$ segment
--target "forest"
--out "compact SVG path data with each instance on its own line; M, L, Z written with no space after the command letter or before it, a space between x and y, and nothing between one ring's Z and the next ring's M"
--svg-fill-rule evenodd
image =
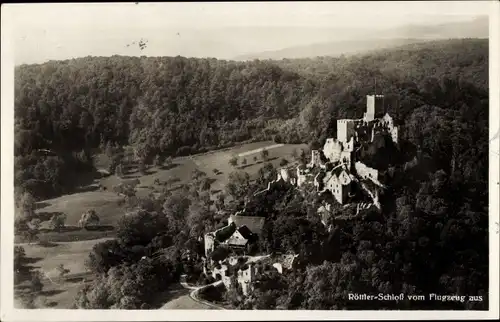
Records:
M336 132L336 119L362 117L366 94L386 94L389 112L400 126L401 141L418 155L418 164L411 168L395 167L383 199L383 213L369 213L363 220L333 223L334 230L327 232L304 204L310 203L286 191L278 193L274 203L262 206L270 216L258 245L260 250L277 249L302 253L309 259L301 269L278 278L262 276L262 282L250 299L238 301L237 289L227 291L237 308L331 309L488 309L488 129L489 111L488 84L488 40L466 39L433 42L380 51L360 56L272 61L238 62L178 57L91 57L16 67L15 79L15 184L18 191L28 191L38 199L67 192L74 183L66 178L83 171L93 171L92 154L109 146L132 145L142 163L150 163L155 156L177 156L223 147L242 141L272 139L278 142L294 143L307 142L315 149ZM122 222L120 227L136 227L95 252L104 256L111 247L127 253L115 258L91 256L95 271L113 270L108 279L134 275L133 271L153 272L164 269L172 273L166 280L171 281L183 271L179 259L161 268L137 259L177 240L192 240L191 251L196 252L195 236L216 226L200 196L187 203L181 196L164 199L170 205L147 210L130 223ZM437 290L447 294L482 296L483 302L356 302L347 300L347 293L427 294ZM108 308L121 299L95 307L84 295L79 306ZM123 307L138 307L138 299L149 295L143 294L122 302ZM176 212L187 217L171 214L166 220L157 213ZM158 285L158 279L145 279L145 285ZM131 244L141 246L135 255ZM156 227L145 232L144 227ZM51 153L40 154L41 149Z
M17 66L15 72L15 185L39 198L65 193L72 185L65 179L92 166L92 154L101 147L129 144L137 148L137 155L145 162L151 162L155 155L184 155L229 146L237 142L268 139L289 143L312 142L318 144L335 131L336 119L362 115L366 94L376 91L399 100L388 109L401 120L406 120L415 109L425 106L436 106L450 110L466 110L473 118L488 111L475 107L487 105L488 41L470 39L414 45L361 56L299 60L238 62L178 57L90 57L61 61L52 61L42 64ZM39 153L44 148L51 153Z

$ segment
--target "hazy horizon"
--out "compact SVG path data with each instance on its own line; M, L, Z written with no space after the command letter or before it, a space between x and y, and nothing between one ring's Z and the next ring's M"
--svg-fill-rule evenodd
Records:
M488 14L482 6L474 6L462 13L455 5L445 14L436 14L435 4L409 3L347 3L343 2L247 3L174 3L150 4L146 3L106 4L28 4L3 6L10 11L13 27L13 42L16 65L44 62L50 60L61 60L89 56L110 56L115 55L138 56L165 56L212 57L220 59L233 59L238 56L324 42L370 37L375 38L387 31L413 25L427 26L474 20ZM147 47L142 50L136 44L141 39L148 40Z

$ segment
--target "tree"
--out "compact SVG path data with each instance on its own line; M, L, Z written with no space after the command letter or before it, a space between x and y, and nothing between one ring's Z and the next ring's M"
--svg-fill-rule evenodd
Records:
M37 270L36 270L31 273L31 278L29 287L30 287L31 292L36 293L38 293L43 289L42 276L41 272Z
M238 163L238 158L235 156L234 156L229 160L229 164L234 167L236 167Z
M60 231L65 225L66 215L64 214L55 214L51 217L49 225L51 229L54 230Z
M202 178L206 177L206 173L202 171L197 168L195 169L194 169L191 175L191 180L195 182L197 182Z
M157 156L156 154L155 161L155 166L159 167L163 166L163 165L165 161L165 156L162 154L158 154Z
M173 158L170 156L166 158L164 162L165 167L169 167L172 166L173 162Z
M213 181L209 178L204 178L201 183L200 187L202 191L206 191L210 190L211 186L211 181Z
M201 236L215 228L215 215L210 208L210 204L203 200L198 200L190 204L189 210L189 214L187 218L187 223L190 228L190 232L191 236L197 238Z
M304 149L301 149L300 155L299 157L299 161L302 165L306 165L307 161L307 157L306 153Z
M297 151L298 150L294 148L292 151L291 155L294 160L298 161L299 159L299 155Z
M216 200L215 205L217 209L217 210L222 211L225 205L225 200L226 196L222 192L218 194Z
M29 229L28 222L26 218L24 218L16 217L14 223L15 234L17 235L21 235Z
M70 270L65 268L63 264L61 264L56 267L58 268L56 268L59 274L59 276L61 279L65 277L64 276L68 275L70 272Z
M91 226L95 226L99 224L100 220L99 216L97 214L94 210L90 210L82 214L81 218L79 221L79 225L81 228L88 229L90 225Z
M264 161L268 161L267 160L269 156L269 152L268 150L264 148L264 149L261 150L261 157Z
M118 177L122 178L124 176L123 169L123 165L121 163L116 166L115 173Z
M249 174L245 172L238 171L236 172L230 172L228 179L228 183L226 186L226 192L233 198L240 201L246 196L250 193L250 178Z
M35 200L31 193L27 192L26 192L24 193L23 193L20 199L20 209L21 215L29 220L34 216L35 212Z
M247 162L246 158L244 158L241 163L242 165L246 165L247 163Z
M146 175L147 169L145 161L146 160L140 159L138 165L138 169L141 174Z
M86 268L94 272L99 273L106 273L112 267L119 265L126 257L125 253L121 247L116 239L112 239L99 243L95 244L90 252L88 257L85 261Z
M33 218L28 224L28 229L29 230L25 231L25 236L28 240L30 244L38 238L39 231L41 224L41 222L39 218Z
M26 257L26 255L24 247L20 246L15 246L14 249L14 269L17 270L20 268L24 261Z
M280 160L280 166L286 166L289 162L287 159L283 158Z

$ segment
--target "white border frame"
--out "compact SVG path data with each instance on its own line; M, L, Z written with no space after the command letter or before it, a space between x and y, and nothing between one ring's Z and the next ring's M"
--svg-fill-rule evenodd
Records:
M168 311L158 310L61 310L55 309L25 310L13 308L13 204L13 101L13 49L12 44L13 20L10 9L15 5L2 5L1 34L1 100L2 104L1 115L1 131L2 135L1 154L1 224L3 228L1 236L1 285L1 312L0 319L4 321L80 321L84 320L109 321L201 320L215 321L238 320L317 320L336 319L340 320L359 319L373 320L382 318L404 320L427 319L491 319L499 317L499 236L498 232L499 212L499 167L500 137L490 141L489 168L489 186L490 262L489 311L304 311L236 311L172 310ZM489 43L489 55L490 117L489 130L491 139L499 130L499 91L500 87L499 76L499 37L500 33L499 14L500 4L495 1L428 1L422 6L422 2L400 2L341 2L341 8L354 7L361 10L371 10L375 12L393 11L416 12L424 10L429 13L470 14L480 8L484 9L489 15L490 26ZM305 11L315 10L326 4L325 2L297 3ZM279 5L292 5L288 3L270 3L260 2L258 7L269 6L271 10L278 9ZM141 3L142 6L150 4Z

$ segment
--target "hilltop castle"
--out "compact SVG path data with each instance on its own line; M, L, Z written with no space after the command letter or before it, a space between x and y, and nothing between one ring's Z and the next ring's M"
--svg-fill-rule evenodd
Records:
M311 161L306 165L284 167L279 169L276 180L269 182L267 188L254 194L257 195L269 192L272 188L286 183L301 188L310 184L314 187L319 195L325 196L323 204L317 210L325 225L332 214L332 205L335 201L339 204L344 206L351 205L356 207L356 216L361 210L373 207L380 209L379 196L379 191L385 187L383 181L385 172L375 166L373 160L382 153L382 161L377 164L387 167L386 154L391 154L393 148L398 146L398 128L395 124L392 117L386 112L383 95L368 95L366 110L361 119L343 119L337 120L337 138L327 138L322 150L311 150ZM245 253L249 244L253 242L260 234L266 217L248 216L244 209L228 218L228 225L204 235L205 247L205 254L206 258L220 245L225 245L233 250Z
M337 138L328 138L324 145L323 150L312 150L311 160L307 167L311 169L317 167L323 170L315 176L314 183L320 193L329 190L340 204L345 204L349 198L354 183L359 182L362 187L366 186L364 181L370 182L378 186L383 187L379 177L379 171L363 163L363 156L367 150L376 151L387 144L387 137L396 147L398 143L398 128L389 114L385 110L383 95L367 95L367 110L361 119L343 119L337 120ZM378 207L376 192L367 188L375 203Z

